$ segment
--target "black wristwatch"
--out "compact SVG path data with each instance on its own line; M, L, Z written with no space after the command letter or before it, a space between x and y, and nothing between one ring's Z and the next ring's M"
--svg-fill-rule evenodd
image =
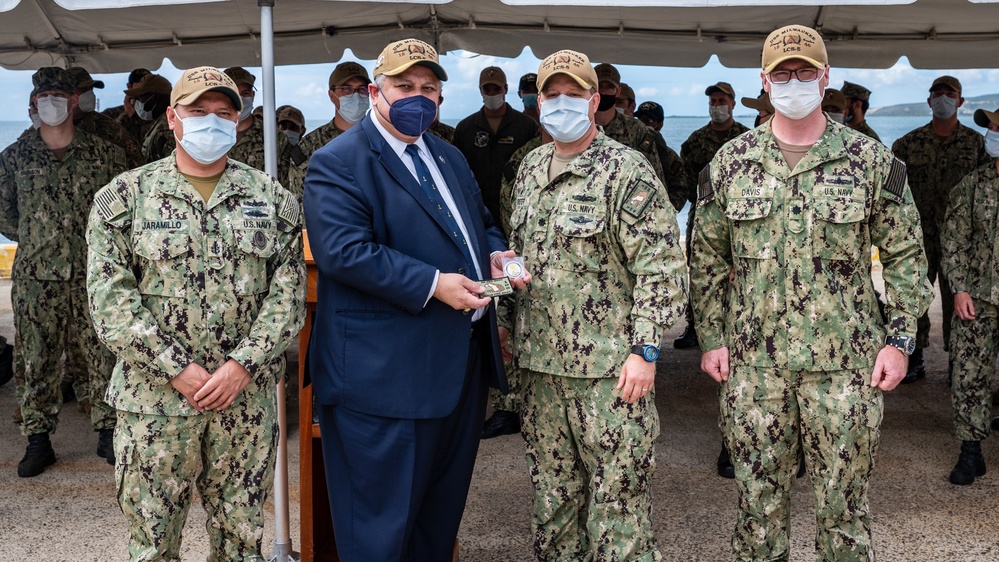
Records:
M631 353L641 356L646 362L655 362L659 356L659 351L658 347L649 344L647 345L640 344L632 347Z
M916 343L914 338L910 337L894 336L886 336L884 344L895 347L908 356L914 352Z

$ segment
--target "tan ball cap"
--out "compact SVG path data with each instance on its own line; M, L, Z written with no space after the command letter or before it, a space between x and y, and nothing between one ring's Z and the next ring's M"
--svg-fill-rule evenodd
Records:
M341 63L335 67L329 78L329 89L333 89L342 85L352 78L359 78L368 83L372 82L365 68L356 62L349 61Z
M410 38L398 41L390 44L384 48L377 60L373 73L376 77L381 74L392 76L400 74L414 65L421 65L430 68L441 81L447 81L447 74L439 62L437 50L424 41Z
M284 105L276 109L276 118L277 122L285 121L289 121L296 124L303 129L305 128L305 120L304 116L300 110L290 105Z
M764 111L770 114L774 114L775 112L768 93L764 91L756 98L742 97L741 102L745 107L759 111Z
M601 63L594 68L594 71L597 77L598 83L601 81L605 81L610 83L617 87L621 87L621 77L619 71L612 65L608 63Z
M929 91L932 92L940 86L945 86L951 88L959 94L962 92L962 86L959 80L952 76L944 75L935 79L932 84Z
M792 59L800 59L805 61L819 69L824 69L828 64L828 57L824 43L820 35L813 29L799 25L789 25L773 31L765 41L762 56L762 68L764 73L769 74L779 63Z
M708 86L705 91L705 95L709 96L716 92L721 92L733 98L734 100L735 94L734 89L729 83L725 82L719 82L715 84Z
M171 95L172 88L168 80L157 74L149 74L142 77L138 84L129 89L124 90L124 93L132 97L138 97L150 93Z
M620 83L621 91L617 99L625 99L634 102L636 99L634 90L626 83Z
M214 67L206 66L184 71L173 87L170 103L171 107L178 105L189 105L194 102L204 93L210 91L217 91L226 95L232 100L236 110L242 110L242 104L236 83L222 71Z
M584 88L596 90L599 82L596 72L585 54L570 50L560 50L546 57L539 66L537 81L539 91L543 90L548 79L557 74L565 74L573 78L578 84Z
M990 111L979 109L974 112L974 122L981 127L988 128L990 122L999 125L999 108L995 111Z
M827 107L832 107L839 110L844 111L848 105L848 103L845 95L839 90L828 88L825 91L823 100L821 106L822 104L823 109Z
M484 69L480 72L479 85L480 87L488 84L492 84L501 87L501 88L507 85L507 79L504 72L500 67L492 66Z

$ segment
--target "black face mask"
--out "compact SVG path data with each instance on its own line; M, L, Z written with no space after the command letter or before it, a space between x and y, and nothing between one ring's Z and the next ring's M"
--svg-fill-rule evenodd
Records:
M615 106L617 99L617 95L605 95L601 94L599 103L597 111L602 112L612 108Z

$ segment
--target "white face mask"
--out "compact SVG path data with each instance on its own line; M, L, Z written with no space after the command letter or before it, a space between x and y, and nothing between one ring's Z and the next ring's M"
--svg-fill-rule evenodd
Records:
M795 78L784 84L775 84L771 82L770 97L771 103L776 111L791 120L800 120L811 114L816 109L820 107L823 97L819 89L819 79L808 82L801 82Z
M948 119L956 113L958 104L958 100L947 96L941 96L931 99L930 105L932 109L933 117L940 119Z
M46 96L37 98L37 102L38 114L42 122L50 126L57 126L63 123L69 117L69 99L57 96Z
M497 110L501 108L505 103L505 94L499 94L492 96L482 95L483 103L486 108L490 110Z
M86 113L96 111L96 96L93 90L89 90L78 97L78 106L80 110Z
M301 137L301 133L288 129L286 129L281 131L287 138L289 142L293 145L298 145L300 141Z
M239 119L241 121L248 119L252 114L253 108L254 96L241 96L242 106Z
M339 108L337 112L343 119L350 123L355 123L361 119L370 107L370 102L369 98L355 92L347 96L341 97L338 96L339 102Z
M837 113L829 112L828 115L830 119L840 124L844 124L845 120L845 113Z
M999 132L988 130L985 135L985 151L991 156L995 158L999 158Z
M726 122L730 116L730 110L728 106L709 106L709 115L712 122L716 124L720 124Z
M554 98L543 101L540 106L540 121L545 130L556 140L563 143L572 143L584 136L592 124L588 114L589 110L589 104L592 98L576 98L566 95L560 95Z
M153 119L153 115L152 111L146 109L144 103L140 100L136 100L134 104L134 110L137 116L141 119L145 121L150 121Z
M34 130L38 130L40 128L41 122L40 118L37 111L32 112L29 108L29 118L31 122L31 125Z
M234 145L236 141L236 123L219 117L213 113L206 115L183 118L177 113L176 118L183 124L183 137L176 141L192 159L206 165L216 162L224 156Z

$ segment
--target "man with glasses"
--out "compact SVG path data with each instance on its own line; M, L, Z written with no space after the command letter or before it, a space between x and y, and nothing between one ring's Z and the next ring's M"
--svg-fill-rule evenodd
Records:
M303 193L305 176L308 166L309 159L313 153L339 135L347 131L365 115L369 107L369 98L368 85L371 81L365 68L353 60L337 64L329 78L328 96L335 109L335 116L331 121L303 137L296 148L291 148L287 188L301 200Z
M768 127L758 128L723 146L700 177L690 276L698 332L704 351L700 367L721 385L722 429L731 453L739 496L739 513L732 540L734 560L787 560L789 556L790 496L801 447L817 504L817 560L874 561L868 491L883 413L884 392L893 389L906 374L907 355L912 352L917 319L931 300L917 212L906 182L906 167L883 145L831 121L821 110L824 89L829 85L828 55L816 30L792 24L772 32L763 45L761 78L776 112ZM870 246L879 246L888 301L882 318L870 274Z

